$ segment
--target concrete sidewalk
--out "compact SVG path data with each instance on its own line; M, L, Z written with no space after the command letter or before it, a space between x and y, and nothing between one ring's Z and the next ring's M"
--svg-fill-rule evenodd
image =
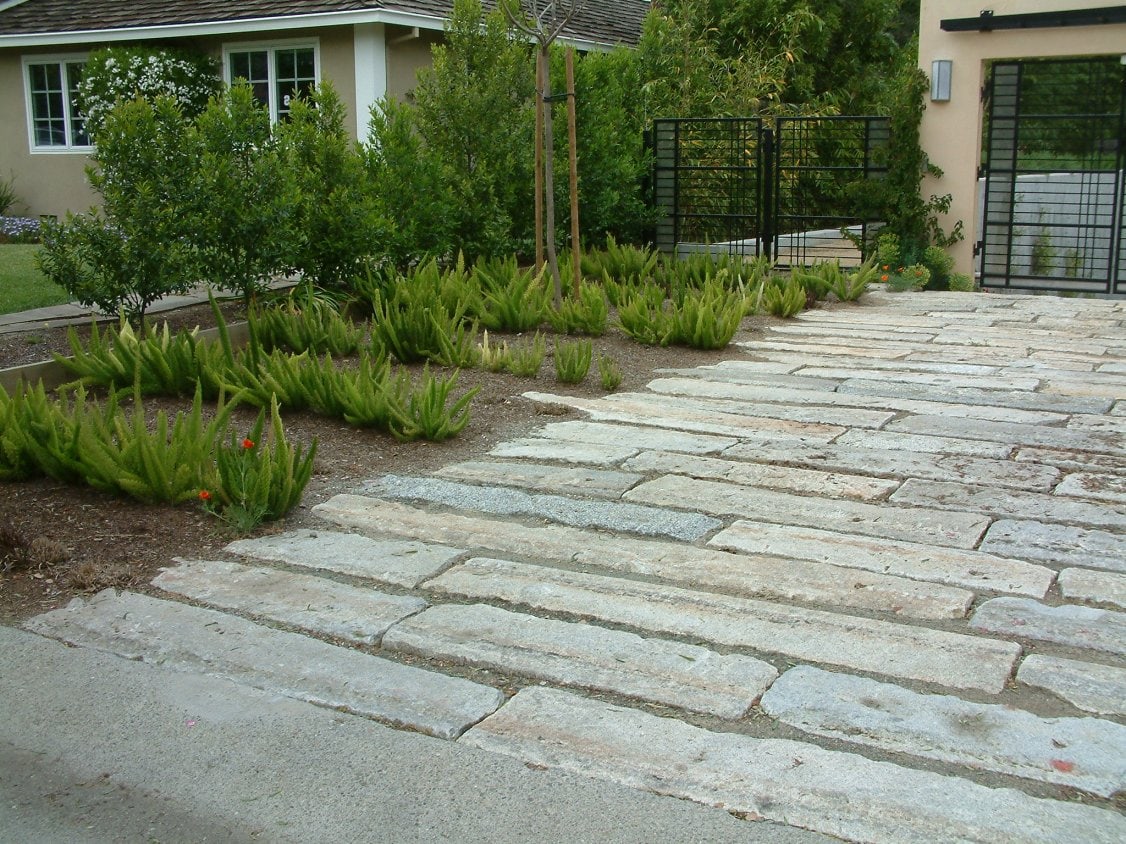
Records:
M514 759L404 731L208 676L170 672L89 649L73 648L21 631L0 627L0 837L5 842L246 842L563 842L815 842L828 838L773 824L747 824L726 812L526 765Z

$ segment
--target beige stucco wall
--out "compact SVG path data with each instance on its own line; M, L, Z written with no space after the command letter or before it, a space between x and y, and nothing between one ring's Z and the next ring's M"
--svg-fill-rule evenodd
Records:
M62 216L68 210L85 210L95 202L95 196L86 181L85 168L88 162L88 155L78 152L31 153L23 81L22 56L27 55L63 55L82 50L0 51L0 134L0 175L13 178L16 191L21 200L9 213L32 216L47 214Z
M421 30L418 38L395 41L403 37L403 33L390 28L387 33L389 42L388 50L387 95L403 101L416 85L418 69L431 65L431 47L442 40L442 32Z
M984 7L992 9L994 16L1122 5L1119 0L993 0L921 0L919 66L929 75L933 59L950 59L953 63L951 99L947 102L927 102L921 129L921 143L933 162L945 172L941 179L928 179L923 186L925 195L951 193L953 200L945 229L949 230L957 219L964 222L966 239L952 248L957 271L970 272L974 267L973 244L976 221L977 168L981 162L982 111L980 93L985 81L986 61L996 59L1126 54L1126 25L1112 25L991 31L945 32L939 27L942 19L976 18Z

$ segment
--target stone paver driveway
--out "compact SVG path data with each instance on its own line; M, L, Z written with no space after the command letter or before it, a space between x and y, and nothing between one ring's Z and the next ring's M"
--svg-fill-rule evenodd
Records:
M583 413L426 477L384 476L316 507L326 529L233 543L228 560L185 561L156 579L168 599L112 593L30 620L32 631L183 670L207 672L559 769L722 807L751 821L789 824L857 841L1124 841L1126 829L1119 802L1126 771L1126 306L1105 301L934 293L871 296L866 305L811 312L769 329L715 366L666 373L643 392L591 400L533 393L535 401L572 406Z

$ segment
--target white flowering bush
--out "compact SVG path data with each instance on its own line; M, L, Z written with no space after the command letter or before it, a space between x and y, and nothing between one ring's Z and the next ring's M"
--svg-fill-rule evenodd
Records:
M203 111L211 97L222 89L217 60L205 55L160 48L138 47L119 47L96 51L90 55L77 88L80 106L88 131L94 136L103 125L107 115L119 101L141 97L151 102L161 95L174 100L186 117L191 118Z

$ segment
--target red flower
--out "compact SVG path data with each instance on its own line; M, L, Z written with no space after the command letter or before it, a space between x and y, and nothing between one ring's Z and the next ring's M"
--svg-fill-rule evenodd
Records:
M882 275L881 276L881 281L886 282L889 280L889 276L886 274Z
M198 498L202 501L207 502L212 498L211 494L207 489L202 489L198 494Z
M242 442L242 447L245 449L251 449L256 445L252 440L248 438L244 438Z

